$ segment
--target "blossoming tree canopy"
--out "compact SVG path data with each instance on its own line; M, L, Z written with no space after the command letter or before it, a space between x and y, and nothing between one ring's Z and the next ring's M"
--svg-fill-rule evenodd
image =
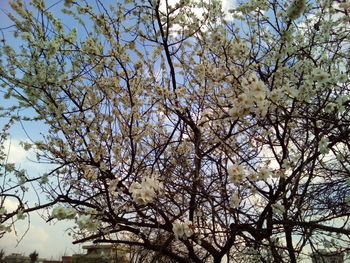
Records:
M320 248L346 251L349 246L349 109L349 71L350 5L341 1L291 1L265 0L237 1L237 5L227 13L223 12L219 1L199 1L127 0L123 2L88 1L78 0L45 4L44 0L33 0L29 3L18 0L10 2L14 12L8 14L14 27L2 30L0 79L4 96L18 102L17 108L30 108L30 116L17 115L10 109L6 112L15 120L40 121L48 127L48 132L40 139L25 145L36 150L38 161L54 165L50 171L36 178L25 172L20 173L1 160L3 173L12 173L14 179L2 176L5 187L1 187L0 203L14 197L20 206L14 211L0 210L1 231L10 231L13 221L22 219L29 212L40 209L52 210L48 220L73 220L78 227L70 230L78 243L88 241L124 244L150 251L150 255L162 255L165 262L219 262L223 259L250 262L298 262L310 252ZM38 205L30 206L25 194L32 187L39 187L43 195ZM7 38L11 33L20 44L15 47Z

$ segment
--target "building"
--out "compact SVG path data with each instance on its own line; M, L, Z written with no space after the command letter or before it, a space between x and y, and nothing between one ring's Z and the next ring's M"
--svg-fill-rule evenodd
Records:
M312 263L344 263L344 257L343 253L332 252L318 251L320 252L316 252L311 255L312 259Z
M87 250L86 254L77 254L73 255L71 261L68 263L124 263L128 262L127 257L128 251L120 246L110 245L87 245L82 248Z

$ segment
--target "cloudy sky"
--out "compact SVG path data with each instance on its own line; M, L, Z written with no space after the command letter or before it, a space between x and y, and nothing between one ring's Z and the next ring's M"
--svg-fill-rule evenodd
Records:
M76 245L72 245L73 239L64 231L69 227L74 225L66 221L48 224L41 217L39 213L32 213L29 218L19 221L15 225L15 229L0 239L0 248L4 249L7 255L11 253L24 253L26 256L35 250L39 253L39 257L52 258L58 258L63 255L69 255L82 252L81 246ZM9 162L12 162L23 168L27 169L28 173L36 175L45 171L45 167L39 166L31 161L30 160L34 159L31 153L23 150L19 143L20 140L12 138L11 142L7 141L4 146L10 148ZM17 204L14 201L8 200L5 203L5 207L8 211L12 211L17 208ZM19 135L21 128L19 125L14 127L16 130L15 134ZM33 196L33 203L35 200Z

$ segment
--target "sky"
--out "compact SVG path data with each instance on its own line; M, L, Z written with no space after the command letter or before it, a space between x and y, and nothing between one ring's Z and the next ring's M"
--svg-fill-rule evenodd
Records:
M15 230L0 239L0 249L4 249L6 254L17 253L28 255L34 251L38 252L40 258L55 259L59 259L63 255L70 255L83 252L82 245L72 245L73 239L64 231L69 227L73 226L73 222L62 221L52 224L48 224L42 219L38 213L32 213L27 220L18 221L15 225ZM42 174L47 169L41 164L36 164L30 160L35 160L33 153L24 151L19 144L21 140L27 140L27 134L35 139L39 138L41 133L45 133L45 128L39 123L24 123L25 130L19 124L14 126L11 130L10 141L6 142L6 146L10 146L9 162L14 162L16 165L26 169L32 176ZM9 0L0 0L0 29L12 25L4 13L11 11ZM223 0L223 10L227 11L233 7L235 0ZM9 211L17 208L15 202L7 202L4 207ZM47 0L47 5L58 2L60 0ZM69 24L69 21L65 20L65 24ZM24 0L25 4L30 1ZM35 201L33 197L33 202Z
M28 219L18 221L15 225L15 230L0 239L0 248L4 249L7 255L11 253L23 253L27 256L35 250L39 252L39 256L49 259L52 258L59 258L63 255L70 255L82 252L81 245L72 245L73 239L64 231L69 227L73 226L73 222L63 221L49 224L44 221L38 212L33 212ZM19 166L27 169L28 173L35 176L45 172L46 168L31 161L34 159L33 153L24 151L19 144L20 140L12 137L11 140L9 162L14 162ZM9 211L16 209L17 205L14 201L7 201L5 204L5 208ZM17 126L13 129L17 129L16 134L16 138L24 138L25 134L21 137L21 127ZM6 141L5 147L9 146L10 142ZM32 198L34 203L35 198ZM19 239L22 241L18 243Z

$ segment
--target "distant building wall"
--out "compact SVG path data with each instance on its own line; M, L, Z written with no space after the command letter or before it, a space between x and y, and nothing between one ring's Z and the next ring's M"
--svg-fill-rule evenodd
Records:
M127 263L126 256L128 252L124 249L123 248L110 245L90 245L88 246L83 246L83 250L84 249L88 250L86 254L74 255L72 257L72 261L69 263Z
M5 257L4 260L5 263L30 263L30 258L17 253L13 253L10 255Z
M344 254L330 253L318 252L320 253L314 253L312 256L312 263L344 263Z

